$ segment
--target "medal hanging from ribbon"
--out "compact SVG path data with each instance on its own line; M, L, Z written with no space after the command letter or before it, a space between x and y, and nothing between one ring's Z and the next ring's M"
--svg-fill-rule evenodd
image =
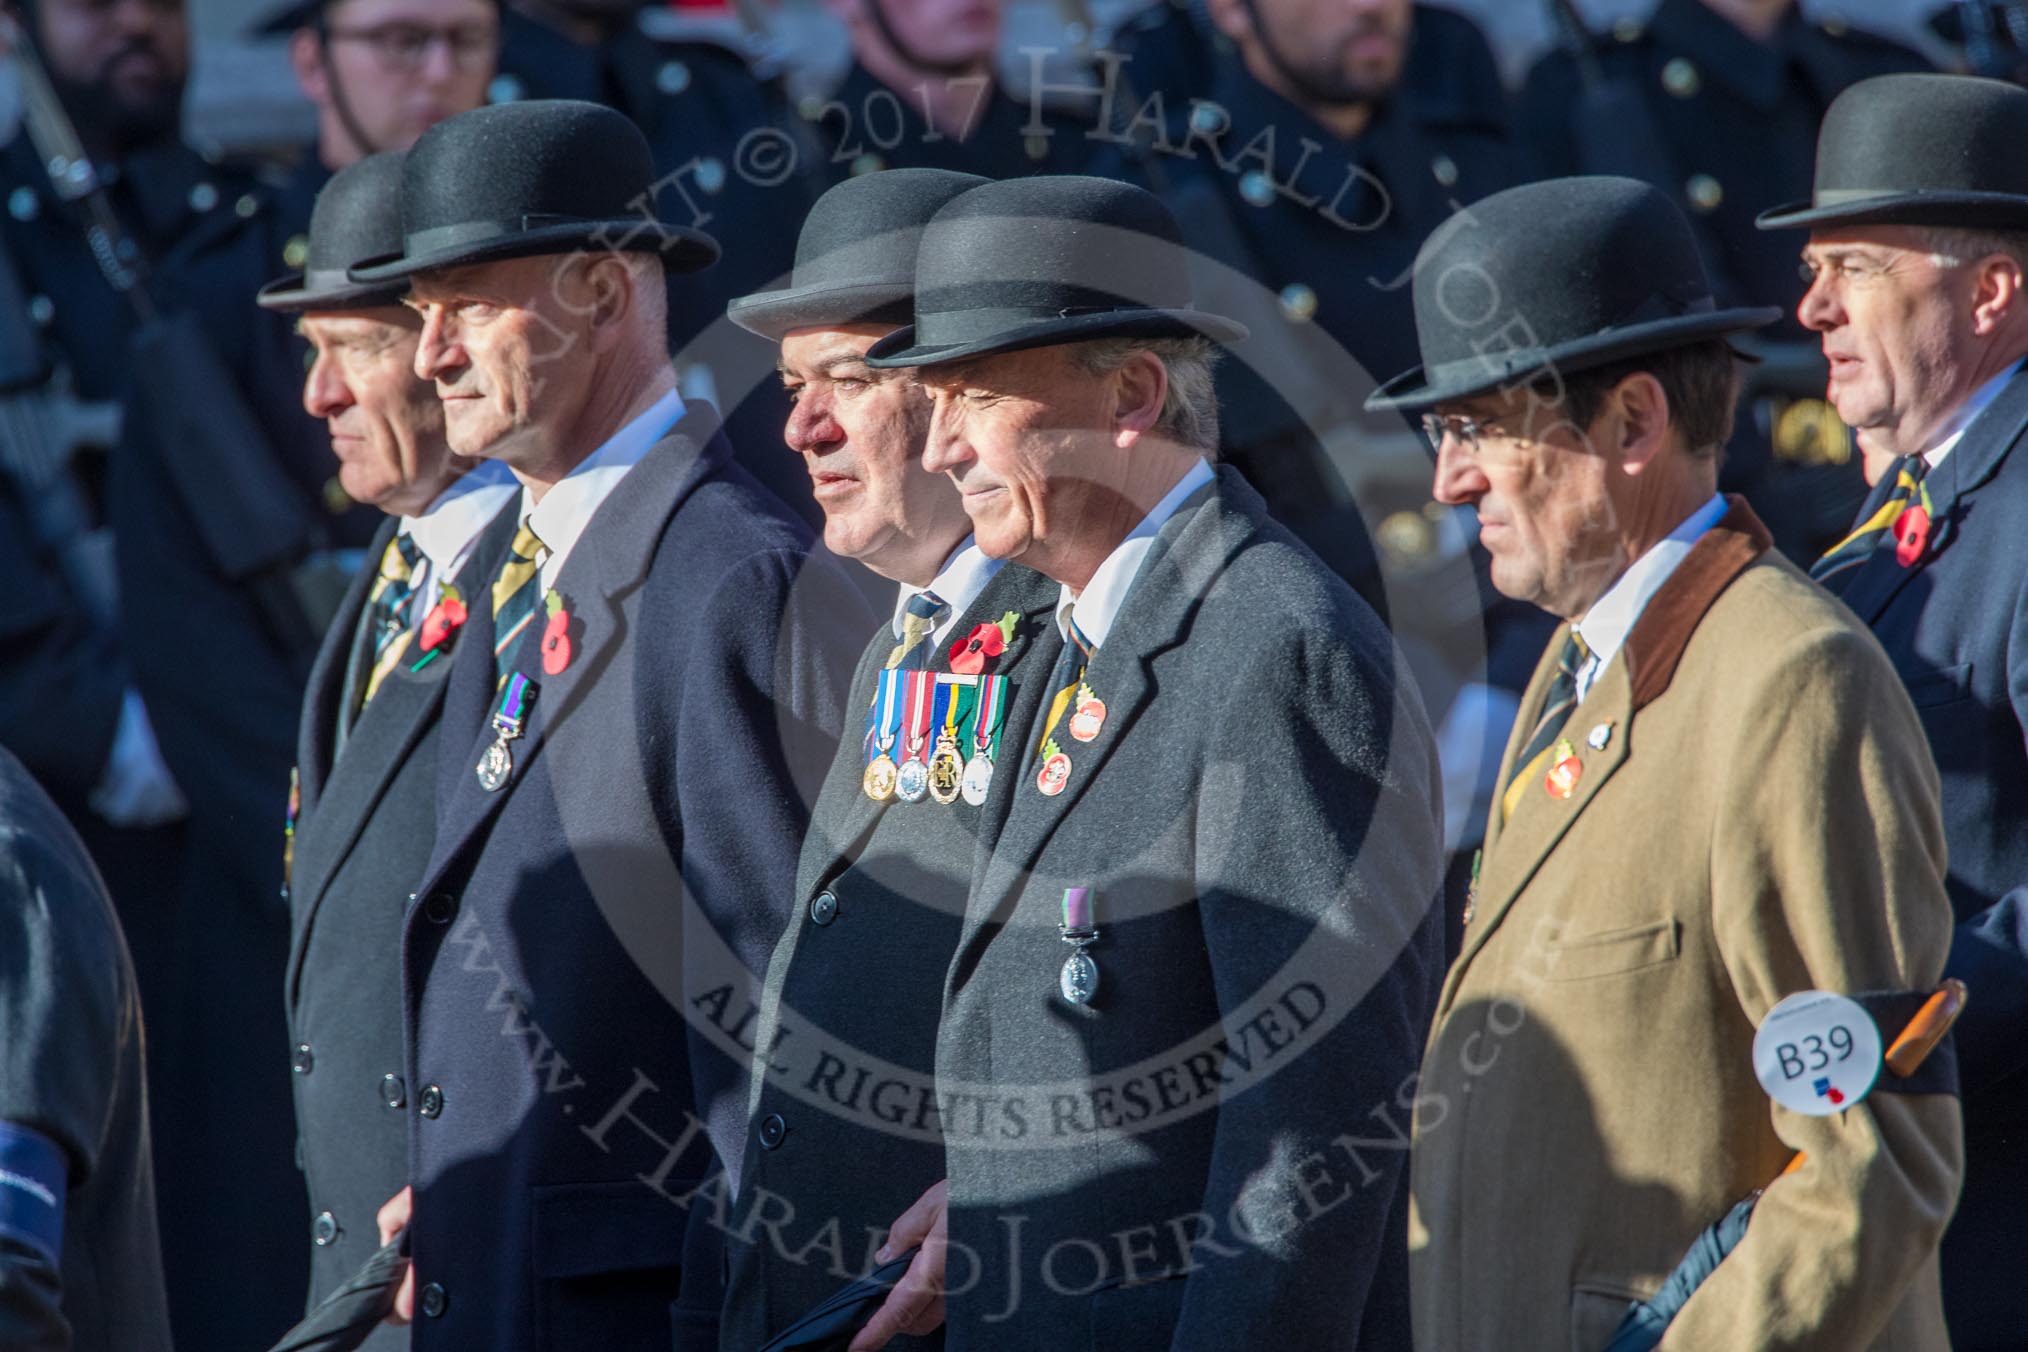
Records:
M1005 715L1009 678L1004 676L980 676L976 697L976 711L970 741L970 755L964 767L960 793L966 802L975 807L983 806L989 794Z
M508 677L491 720L497 739L486 749L475 771L482 787L489 792L497 791L506 784L512 772L511 743L522 735L526 719L540 689L523 674L515 671Z
M927 796L929 784L929 734L940 688L935 673L927 671L906 671L903 692L903 758L898 769L896 793L903 801L915 803Z
M965 759L961 746L966 723L972 711L976 688L971 681L942 676L939 680L939 702L943 707L936 747L929 760L929 794L936 802L943 805L954 804L960 795L965 769Z
M868 761L862 780L863 790L871 800L883 802L894 796L897 780L897 766L892 754L897 736L901 714L902 670L885 670L880 672L874 700L870 709L866 746Z
M1087 887L1072 887L1065 890L1062 902L1061 939L1074 947L1073 951L1063 962L1059 975L1059 991L1065 1000L1076 1005L1089 1004L1098 989L1100 976L1098 967L1086 950L1100 935L1094 924L1094 906L1091 889Z

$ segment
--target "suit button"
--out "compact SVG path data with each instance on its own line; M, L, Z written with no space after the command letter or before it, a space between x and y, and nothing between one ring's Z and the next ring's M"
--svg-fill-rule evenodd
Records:
M341 1229L332 1213L327 1210L319 1213L314 1219L312 1230L313 1243L320 1247L327 1247L336 1241L341 1233Z
M430 895L423 903L423 912L426 919L436 924L448 924L455 914L457 907L457 899L448 893L438 892Z
M419 1111L424 1117L434 1119L439 1117L443 1109L443 1093L437 1085L429 1085L421 1093L419 1099Z
M425 1285L419 1293L419 1303L424 1316L432 1318L440 1317L448 1307L448 1296L444 1287L439 1283L432 1282Z
M395 1110L405 1107L405 1084L400 1076L390 1073L383 1076L380 1087L383 1100L387 1107Z
M306 1043L297 1045L294 1049L291 1058L291 1068L296 1075L308 1075L313 1070L315 1059L311 1046Z
M758 1132L758 1139L763 1148L771 1151L777 1149L783 1142L787 1133L787 1124L780 1114L771 1113L762 1120Z
M838 900L830 889L821 892L810 902L809 913L811 921L820 926L827 926L835 919L838 911Z

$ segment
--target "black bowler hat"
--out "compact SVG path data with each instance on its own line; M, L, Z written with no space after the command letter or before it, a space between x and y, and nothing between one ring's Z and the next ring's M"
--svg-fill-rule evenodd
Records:
M747 330L777 342L789 330L810 325L861 322L909 323L918 245L925 225L946 202L991 180L976 175L926 168L901 168L849 178L826 191L812 206L800 230L789 286L737 298L728 303L727 316Z
M996 353L1113 336L1158 337L1203 336L1222 343L1237 342L1248 332L1236 321L1192 308L1188 255L1175 219L1158 198L1140 188L1110 179L1078 176L1036 176L986 183L953 199L938 211L923 232L916 265L914 323L880 340L869 350L868 365L883 368L929 365Z
M1828 108L1818 136L1813 198L1763 212L1755 222L1761 229L1847 225L1916 225L2003 229L2028 229L2028 91L2001 80L1941 74L1896 74L1860 81L1842 92Z
M396 304L407 290L406 280L374 283L351 281L346 270L353 264L401 250L402 232L399 189L405 152L383 152L367 157L337 172L318 193L311 217L304 271L275 280L262 288L255 299L262 308L286 312L363 307Z
M382 281L482 262L605 248L658 253L670 272L696 271L716 261L719 247L709 236L690 228L660 222L645 213L656 178L649 146L634 122L616 111L594 103L564 100L533 100L475 109L448 119L425 131L408 153L400 192L405 241L397 255L349 269L355 281Z
M1368 410L1415 411L1522 382L1552 370L1567 374L1772 324L1784 313L1774 307L1718 308L1688 221L1666 195L1637 180L1603 176L1551 179L1499 192L1453 217L1424 243L1414 266L1413 296L1422 365L1387 381L1366 400Z

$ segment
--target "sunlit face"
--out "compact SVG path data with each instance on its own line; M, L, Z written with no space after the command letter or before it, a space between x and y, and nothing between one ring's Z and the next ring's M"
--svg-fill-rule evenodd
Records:
M1255 0L1250 7L1241 0L1215 0L1213 15L1220 29L1237 42L1264 44L1279 61L1289 66L1309 89L1328 94L1333 102L1354 103L1382 98L1398 81L1406 56L1413 15L1412 0Z
M982 552L999 559L1018 560L1038 546L1074 539L1087 522L1112 516L1119 506L1112 485L1122 482L1124 453L1111 439L1113 378L1084 372L1065 347L1045 347L923 369L918 377L934 401L925 465L955 483Z
M481 105L498 63L498 8L489 0L342 0L326 9L322 50L313 32L298 33L292 55L299 80L312 101L328 111L339 99L370 145L355 147L357 154L408 149L422 133L443 120ZM351 136L341 120L336 120L333 134ZM329 73L338 77L334 90Z
M554 457L583 412L595 362L588 317L595 307L588 271L592 267L620 268L618 261L605 256L542 256L473 265L418 277L406 301L424 320L413 369L418 377L435 382L450 446L461 455L502 459L512 467L536 466Z
M183 88L188 74L188 44L185 11L181 0L40 0L37 9L41 50L52 79L75 117L108 135L117 147L175 131Z
M450 454L445 441L443 409L429 383L416 378L412 365L422 322L414 314L397 306L364 310L312 312L303 316L297 328L312 345L313 359L302 394L306 411L327 423L340 483L351 498L396 515L418 515L468 466Z
M1500 593L1570 619L1582 615L1624 567L1615 508L1607 487L1614 466L1552 406L1533 401L1526 390L1515 390L1441 405L1436 414L1447 423L1438 454L1433 494L1440 503L1473 506L1480 521L1480 541L1490 556L1492 581Z
M1815 232L1802 256L1813 280L1797 310L1801 323L1820 334L1830 369L1827 397L1842 421L1860 433L1862 443L1894 456L1921 450L1930 435L1969 392L1967 373L1975 359L1972 328L1977 276L1973 268L1939 265L1911 227L1875 226Z
M893 326L860 324L791 331L781 343L780 371L793 403L784 434L789 447L801 455L811 476L813 495L825 514L824 543L835 553L861 562L899 580L924 584L968 529L965 513L949 482L923 469L922 457L931 411L930 399L906 371L876 371L864 365L865 352Z

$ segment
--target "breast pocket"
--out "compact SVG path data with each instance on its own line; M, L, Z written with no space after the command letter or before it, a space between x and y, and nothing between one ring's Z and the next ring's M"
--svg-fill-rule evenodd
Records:
M543 1348L627 1348L669 1344L672 1304L677 1296L681 1273L686 1214L662 1195L631 1180L604 1183L548 1186L535 1189L532 1239L538 1327Z
M1945 668L1915 666L1898 669L1911 702L1920 710L1951 704L1970 696L1973 664L1969 662Z
M1645 970L1673 961L1680 953L1680 926L1673 918L1658 920L1631 927L1587 933L1560 931L1548 939L1542 971L1544 978L1554 982L1583 981Z

